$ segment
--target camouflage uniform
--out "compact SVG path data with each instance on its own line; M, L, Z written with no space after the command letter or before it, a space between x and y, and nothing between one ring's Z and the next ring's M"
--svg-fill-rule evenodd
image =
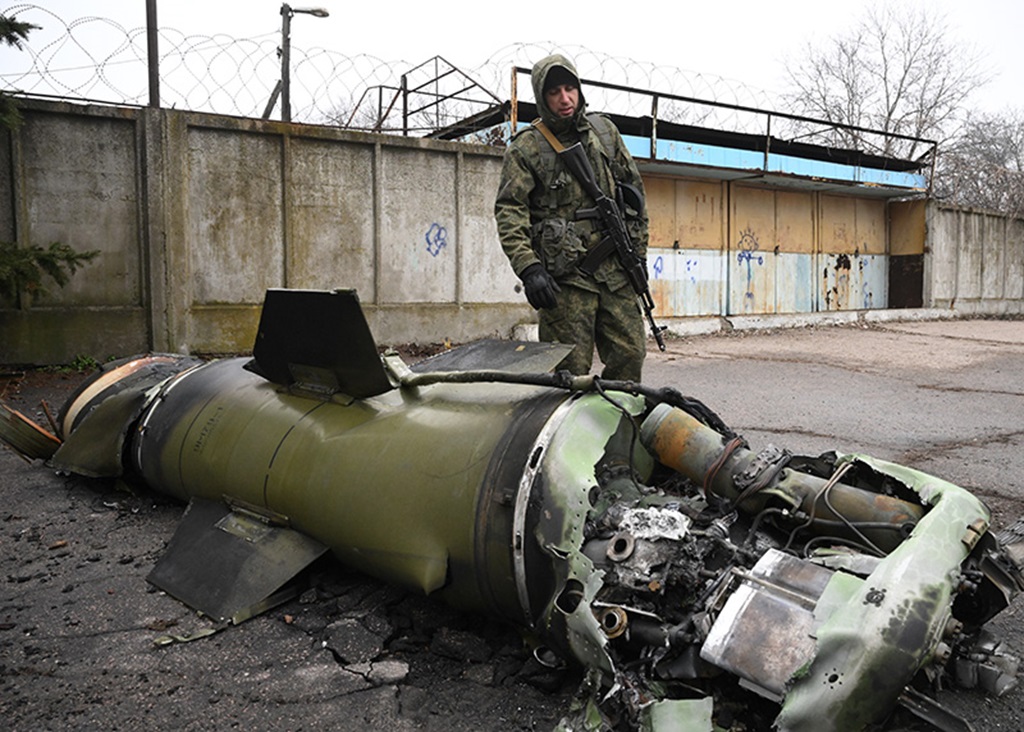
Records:
M602 239L599 222L575 219L577 210L595 205L538 130L531 127L516 133L506 150L495 208L500 243L517 276L539 261L555 279L560 289L557 308L539 310L540 339L577 345L559 366L576 374L590 373L595 344L604 366L603 378L640 380L646 349L645 327L636 297L615 254L606 258L591 277L574 267L579 256ZM578 79L574 66L563 56L553 55L539 61L532 70L532 84L541 119L565 146L582 141L601 190L614 197L615 181L630 184L643 191L640 175L618 132L608 118L586 114L582 89L577 110L571 118L560 119L546 106L543 81L553 67L562 66ZM646 212L623 211L638 254L645 258L648 237Z

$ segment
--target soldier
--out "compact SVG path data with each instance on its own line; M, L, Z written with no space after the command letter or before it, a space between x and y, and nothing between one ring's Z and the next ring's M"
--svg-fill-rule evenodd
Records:
M646 339L642 315L623 269L614 253L604 259L591 276L576 267L581 256L602 239L601 223L592 218L578 218L577 211L595 205L536 125L515 134L505 153L495 212L501 245L523 286L530 305L539 311L539 340L576 345L559 367L578 375L590 372L595 344L604 366L602 378L639 381L646 352ZM564 146L581 141L602 192L614 198L617 184L630 184L641 194L638 208L643 209L641 177L615 125L603 115L585 114L585 102L574 65L562 55L553 55L538 61L532 69L531 80L541 120ZM622 211L638 254L645 259L648 227L645 211L627 207Z

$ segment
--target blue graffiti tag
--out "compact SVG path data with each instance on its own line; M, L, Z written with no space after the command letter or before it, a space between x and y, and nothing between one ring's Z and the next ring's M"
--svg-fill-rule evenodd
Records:
M425 236L427 248L427 251L434 257L438 256L442 249L447 246L447 229L435 222L431 226Z
M687 259L685 262L685 269L689 276L689 279L692 284L697 284L697 273L699 261L695 259Z
M749 227L742 232L738 246L740 250L737 255L737 263L742 265L746 262L747 278L747 289L745 293L745 298L749 300L754 300L753 283L753 273L752 269L755 259L758 265L763 265L764 259L763 254L754 255L759 249L759 244L755 234L752 229Z
M664 270L664 262L663 257L659 255L656 258L653 264L653 268L654 278L657 279L660 277Z
M755 254L759 249L759 244L752 229L748 228L742 232L738 246L740 250L737 255L737 260L739 264L746 262L749 269L755 258ZM756 262L760 265L764 263L763 254L757 254L756 258Z

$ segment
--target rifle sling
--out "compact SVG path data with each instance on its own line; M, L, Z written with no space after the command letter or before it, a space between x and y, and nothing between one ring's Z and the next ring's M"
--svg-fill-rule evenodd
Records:
M605 237L602 241L582 255L576 261L575 266L588 276L593 276L602 262L615 251L615 244L611 237ZM531 123L546 139L556 153L562 153L566 148L557 138L547 126L541 118L536 118Z
M564 146L557 138L547 126L541 118L536 118L531 123L546 139L552 147L558 154L566 150Z

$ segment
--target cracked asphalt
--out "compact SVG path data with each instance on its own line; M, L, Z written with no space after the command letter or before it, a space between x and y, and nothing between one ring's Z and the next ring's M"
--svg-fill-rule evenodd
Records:
M57 475L39 463L29 465L4 448L0 453L3 499L0 515L0 718L10 730L280 729L285 730L548 730L568 707L579 680L578 670L552 671L537 664L525 650L517 632L501 624L456 612L426 598L396 590L329 562L318 568L306 594L258 618L198 640L157 645L162 635L185 637L211 628L208 622L144 581L179 520L183 506L144 491L111 483ZM645 382L672 386L705 402L757 450L770 442L798 453L861 452L920 468L974 490L992 507L997 528L1024 512L1024 320L951 320L733 333L669 340L666 353L650 350ZM82 376L0 368L0 399L44 423L41 398L55 411ZM983 731L1024 729L1024 692L1018 689L995 701L974 692L943 691L940 699ZM996 632L1024 654L1020 599L993 623Z

